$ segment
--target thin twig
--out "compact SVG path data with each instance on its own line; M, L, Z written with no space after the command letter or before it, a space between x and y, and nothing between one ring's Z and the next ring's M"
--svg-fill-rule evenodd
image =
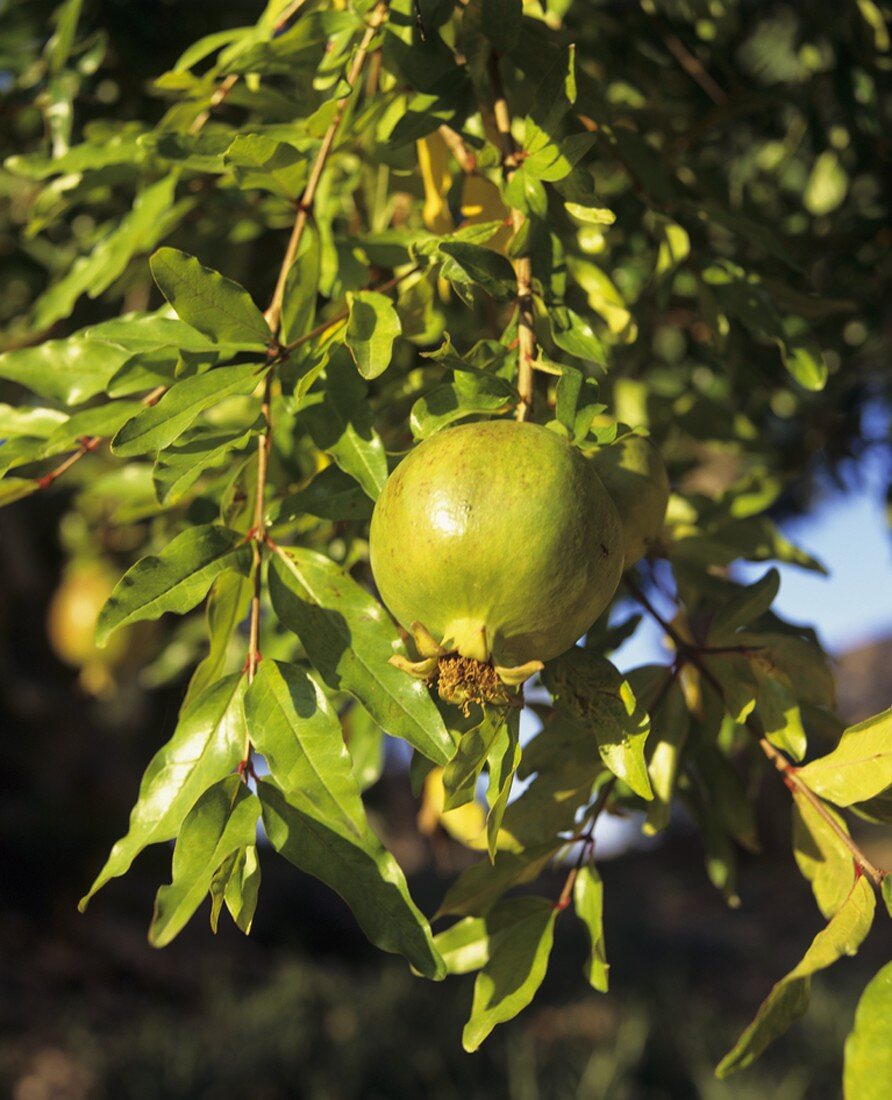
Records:
M345 308L335 315L282 348L282 353L287 354L304 344L322 335L329 329L348 320L350 312L349 308ZM411 276L417 273L420 269L416 265L399 275L391 277L380 283L371 285L369 289L379 293L385 293L394 288Z
M312 209L317 189L347 107L367 59L370 47L377 33L387 16L387 2L380 0L372 14L366 31L355 56L347 77L350 91L338 101L335 114L323 138L314 162L305 188L297 205L297 214L271 302L265 314L268 323L274 335L278 332L287 277L297 255L300 243Z
M728 96L699 60L691 53L680 39L672 31L667 31L664 36L666 47L682 68L700 87L716 106L724 106L728 100Z
M876 886L880 887L888 871L878 868L873 864L845 829L840 826L821 798L815 794L799 775L798 770L783 753L769 742L752 718L747 718L744 723L749 732L754 736L762 751L781 774L789 790L807 801L818 815L851 853L857 870L868 875ZM724 703L725 699L724 688L703 660L704 650L685 641L675 629L659 614L645 595L631 578L627 577L625 581L626 586L635 598L665 631L678 648L680 657L694 665Z
M477 162L475 154L469 151L461 136L444 123L438 128L438 132L461 169L467 175L474 175L477 171Z
M215 90L211 97L207 107L200 112L193 120L188 129L190 135L197 134L204 126L211 116L212 112L225 101L240 78L238 74L229 74Z
M103 440L100 435L81 439L79 448L53 469L39 479L39 490L49 488L55 481L88 454L98 449ZM154 406L160 398L166 391L167 387L159 386L142 398L142 404L148 407Z
M198 134L210 118L214 110L226 100L238 82L240 74L234 73L228 75L215 90L211 97L207 107L200 112L193 120L188 129L189 134ZM275 26L275 33L280 33L300 7L304 4L307 0L294 0L283 12Z
M245 669L249 686L253 681L262 655L260 649L260 634L262 610L262 546L273 546L266 533L265 502L272 428L271 400L275 365L293 348L330 328L337 320L330 320L316 332L306 334L287 348L281 346L278 341L286 281L295 259L313 207L318 186L351 95L359 80L374 37L387 15L387 4L382 0L376 7L354 58L347 78L351 90L339 100L335 115L324 137L313 164L307 184L297 205L297 214L270 304L264 314L272 334L271 347L261 409L264 427L258 441L258 466L253 524L249 534L253 547L252 576L252 594L250 611L248 652ZM246 782L251 770L252 747L250 733L246 733L243 756L237 772Z
M562 910L568 907L574 886L580 870L591 858L594 847L594 833L597 822L616 784L616 777L612 777L602 785L598 793L596 800L586 818L587 822L577 840L581 845L579 854L564 883L561 893L554 906L558 910Z
M518 421L525 421L532 411L534 387L534 362L536 354L532 284L532 266L529 254L525 253L513 261L517 290L518 328L518 374L517 387L520 398L515 414ZM500 74L497 55L490 57L490 75L494 93L492 108L500 145L502 170L506 181L510 180L522 162L511 131L511 116ZM515 238L523 226L525 219L521 211L512 208L511 216Z

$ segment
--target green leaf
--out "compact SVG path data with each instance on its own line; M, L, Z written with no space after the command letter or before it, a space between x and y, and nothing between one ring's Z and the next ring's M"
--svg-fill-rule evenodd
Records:
M225 163L232 168L239 185L243 190L258 189L271 192L292 200L297 198L303 190L307 179L307 156L293 146L259 134L237 136L225 153Z
M849 806L879 794L892 785L892 707L844 731L839 743L833 751L799 769L798 777L817 794L839 806Z
M410 898L403 874L394 860L370 834L364 838L319 815L312 796L320 789L315 781L310 792L294 791L287 798L275 784L261 779L257 784L266 832L274 848L296 866L324 882L342 896L351 909L367 937L383 951L404 955L418 971L429 978L440 979L446 975L445 967L435 947L427 922Z
M355 703L341 718L342 725L352 766L352 772L360 791L365 791L379 780L383 772L385 761L385 735L381 728L361 705Z
M503 192L504 199L510 206L521 211L526 214L542 218L547 217L548 207L548 198L546 190L542 182L527 172L522 163L512 174Z
M522 752L519 739L520 711L512 707L507 713L505 721L500 725L492 742L487 757L489 780L486 797L490 808L486 819L488 848L491 861L495 861L498 844L499 834L513 783L521 758Z
M742 846L753 853L760 850L753 803L741 777L728 757L712 742L703 740L693 746L690 756L690 773L701 782L701 794L705 803L710 807L712 814L721 827Z
M305 515L336 521L359 521L371 519L373 502L352 477L346 474L335 465L325 467L304 489L286 497L269 511L269 525L286 524Z
M465 281L479 287L497 301L508 301L514 298L517 294L515 273L509 261L502 255L492 249L469 243L454 241L440 244L439 251L452 259L454 267L447 265L444 269L444 275L451 280L455 278L454 268L461 272Z
M525 171L533 177L546 182L555 182L565 179L596 142L596 135L591 133L573 134L557 142L550 140L545 132L538 129L532 119L527 118L525 144L530 154L524 162Z
M326 556L301 548L289 548L273 557L269 573L269 588L273 607L282 623L300 638L309 659L331 689L345 691L357 698L387 733L402 738L435 763L445 764L454 753L454 744L425 686L388 663L391 655L406 653L397 632L379 604Z
M148 252L172 229L192 205L192 199L174 205L176 175L172 174L145 188L136 198L131 212L101 238L90 254L79 258L62 278L55 280L34 306L33 326L38 330L70 316L78 299L85 293L93 300L107 290L124 273L135 255Z
M265 350L272 335L265 319L244 288L212 269L204 266L193 256L173 248L165 247L156 251L151 258L151 270L158 287L181 319L217 343L230 343L247 350Z
M576 647L558 659L547 664L543 677L546 685L554 694L558 705L595 735L601 757L607 767L641 797L650 801L653 797L644 757L644 749L650 727L649 717L639 706L628 683L611 663L586 650Z
M167 316L162 312L133 312L87 328L80 334L85 340L102 341L119 345L132 353L174 348L187 352L207 353L218 350L223 346L235 348L239 345L220 345L191 326L175 317Z
M21 436L46 439L50 438L60 426L69 419L66 413L55 409L26 405L19 407L0 403L0 438L5 442L10 438Z
M497 1025L513 1018L531 1002L545 975L553 940L553 929L557 911L551 901L536 897L523 897L502 902L486 921L490 939L490 958L476 977L471 1014L463 1032L462 1040L465 1051L474 1052Z
M456 754L445 767L443 777L445 796L443 809L448 811L466 804L474 799L478 780L494 742L504 724L505 718L495 707L485 708L481 722L461 735Z
M796 690L790 678L777 668L765 668L758 658L750 663L756 682L756 712L769 742L798 761L804 757L807 747L807 737L803 724L800 709L796 700Z
M720 645L731 642L738 629L749 624L767 611L776 597L780 584L780 576L776 569L770 569L760 580L749 586L743 586L730 598L722 604L713 619L709 629L707 640L709 645Z
M848 175L840 162L838 153L834 150L828 149L821 153L816 159L802 196L803 204L808 212L817 217L827 215L843 203L848 191Z
M677 679L673 679L663 694L657 707L651 711L651 731L648 741L649 754L648 771L654 795L653 801L648 805L643 831L647 835L653 835L663 830L669 823L678 774L680 757L690 732L691 719L685 698Z
M778 341L784 366L793 378L806 389L812 391L822 391L828 376L828 368L820 347L810 341L801 340L797 342Z
M57 74L62 70L71 53L84 0L66 0L54 16L55 28L44 49L44 54L50 74Z
M888 873L883 877L881 888L882 897L891 918L892 916L892 874Z
M156 896L154 913L149 932L149 942L156 947L163 947L170 943L188 922L210 889L215 874L228 857L239 849L254 844L260 812L260 803L237 775L230 775L216 783L202 794L183 821L174 851L171 883L160 887Z
M178 535L159 554L144 557L129 569L117 584L99 616L96 632L97 645L103 646L113 631L131 622L156 619L166 612L182 614L197 605L205 596L215 578L226 569L247 575L252 565L252 547L241 534L216 524L190 527Z
M63 450L73 446L83 437L111 436L132 418L140 413L144 407L140 401L116 401L75 412L66 422L60 425L47 441L48 450Z
M207 628L210 644L208 653L196 668L191 678L183 704L183 708L224 674L230 644L239 624L247 616L252 590L250 579L245 575L228 571L220 574L213 583L206 607Z
M607 992L609 966L606 959L603 925L603 884L594 865L585 865L578 870L573 886L573 899L575 912L588 930L591 946L590 952L585 969L586 977L593 988L601 992Z
M769 1044L785 1032L792 1022L805 1013L810 999L811 975L828 967L845 955L855 955L870 929L876 905L874 892L868 880L862 875L857 880L844 903L823 930L818 933L800 963L774 986L752 1022L729 1053L723 1058L716 1070L716 1076L723 1078L751 1064Z
M615 224L616 216L612 210L605 208L591 207L572 202L566 202L565 208L571 217L584 224L609 226Z
M81 912L85 909L91 897L111 879L125 874L138 854L148 845L167 841L175 837L188 812L202 793L233 770L241 757L246 741L246 730L243 711L244 680L241 675L233 675L214 684L183 709L173 737L154 756L143 777L137 801L132 811L127 834L115 843L106 863L79 905Z
M454 975L466 974L480 969L490 960L490 939L486 921L483 917L467 917L458 921L449 928L434 937L434 945L442 957L448 973Z
M541 130L550 135L559 127L567 113L576 101L577 95L576 66L576 47L572 44L565 49L560 49L535 91L531 108L531 115Z
M8 478L0 479L0 507L10 505L33 494L41 488L40 480L15 477Z
M240 364L216 368L208 372L182 379L170 387L155 405L144 409L140 414L125 424L112 441L112 452L122 457L131 457L163 450L181 436L201 413L229 396L251 394L261 380L256 364Z
M346 331L345 340L360 373L365 379L373 379L382 374L390 364L394 340L401 334L401 323L393 303L386 295L372 291L359 291L349 297L349 318Z
M892 1077L892 991L892 961L883 967L868 984L857 1006L853 1030L846 1039L843 1084L845 1100L885 1100Z
M513 887L534 881L563 842L556 840L550 843L528 848L521 852L499 850L492 864L487 860L480 861L466 868L449 888L436 914L437 918L447 915L463 916L468 915L482 916L489 912L507 890Z
M320 250L318 233L309 228L304 233L304 246L288 272L284 289L281 328L281 341L287 344L304 336L311 330L315 317L320 278Z
M483 414L495 414L509 411L518 401L517 392L507 380L492 374L464 371L457 371L453 382L441 384L417 400L411 409L409 423L414 437L419 440L424 439L445 427L469 416Z
M839 909L849 895L855 880L855 868L852 852L807 798L794 789L793 828L794 855L801 873L810 883L819 908L825 918L830 919ZM825 804L825 810L844 833L849 834L844 820Z
M277 661L264 661L246 695L245 708L252 742L266 760L273 778L286 796L300 805L305 800L304 810L343 836L353 840L366 840L370 834L365 812L337 716L318 678L299 666Z
M261 879L261 871L257 846L251 845L238 850L227 862L227 873L222 883L223 891L223 899L230 914L237 927L246 935L250 933L257 904ZM212 883L212 907L214 903L214 883Z
M368 402L367 392L351 363L335 352L326 367L326 388L320 402L301 414L317 447L327 453L343 471L355 479L372 500L377 499L386 481L388 473L385 448L373 425L373 414Z
M556 307L549 311L549 321L553 340L557 346L572 356L586 360L600 366L606 366L607 356L605 346L594 330L589 322L567 307Z
M20 384L42 398L69 406L78 405L103 392L112 376L120 369L130 356L128 351L111 343L89 340L78 334L66 340L51 340L38 346L11 351L0 355L0 378Z
M198 480L205 471L221 465L233 452L243 451L259 429L256 425L246 431L233 431L207 426L199 426L181 437L175 445L165 448L158 453L152 475L156 494L160 503L171 503L179 501Z

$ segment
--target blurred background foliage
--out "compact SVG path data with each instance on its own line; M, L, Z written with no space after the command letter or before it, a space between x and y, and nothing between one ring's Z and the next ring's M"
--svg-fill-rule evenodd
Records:
M765 857L743 860L740 889L746 907L731 916L702 875L700 846L681 828L658 848L605 864L606 933L616 992L595 998L581 980L582 940L562 936L539 1004L470 1058L456 1043L471 991L460 982L426 987L366 947L337 899L270 860L253 939L193 927L164 954L145 945L144 922L154 883L165 876L166 851L146 852L134 877L81 919L74 905L133 800L137 775L179 706L184 669L200 647L201 622L132 635L110 664L53 633L53 622L106 584L103 564L127 565L142 540L126 528L89 524L98 469L82 462L65 486L0 513L0 716L6 740L1 828L6 851L0 929L3 995L0 1086L17 1100L100 1097L555 1097L837 1097L842 1045L858 992L882 960L876 943L819 983L808 1018L742 1077L718 1084L711 1069L746 1015L818 927L808 887L792 871L784 789L763 796ZM872 0L813 5L774 2L561 0L552 5L583 58L588 95L612 125L599 135L596 193L617 215L616 226L580 225L574 256L579 310L592 313L611 356L601 395L622 420L648 425L664 451L676 484L707 499L752 495L778 518L808 510L821 486L868 448L884 449L890 391L890 51L888 11ZM101 142L108 119L151 127L171 105L153 82L202 33L255 21L260 5L246 0L85 0L74 58L56 73L47 39L55 5L38 0L0 1L0 142L7 157L44 152L91 133ZM46 291L131 208L141 171L126 163L45 183L0 169L0 338L6 351L107 318L110 304L136 310L154 303L143 260L128 264L98 296L53 297ZM192 179L183 197L177 243L269 298L290 211L254 209L243 193ZM441 834L420 842L404 774L394 759L369 795L425 909L432 910L462 857ZM452 304L448 329L470 344L481 317ZM828 383L820 393L791 383L781 355L800 379L827 366ZM420 200L422 181L404 170L399 187ZM888 680L877 689L876 710L888 702ZM64 588L79 570L89 581ZM645 141L625 140L628 125Z

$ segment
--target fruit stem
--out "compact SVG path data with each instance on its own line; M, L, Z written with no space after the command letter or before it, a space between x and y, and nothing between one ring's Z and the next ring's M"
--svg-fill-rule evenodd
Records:
M532 262L527 252L513 260L517 291L516 296L518 316L518 368L517 387L520 398L515 414L517 421L524 422L532 411L534 389L534 361L536 357L536 346L532 286ZM511 115L500 74L498 57L494 52L490 57L489 71L494 95L492 109L501 148L501 167L505 179L508 183L522 163L513 137ZM526 219L520 210L512 208L511 218L516 240Z

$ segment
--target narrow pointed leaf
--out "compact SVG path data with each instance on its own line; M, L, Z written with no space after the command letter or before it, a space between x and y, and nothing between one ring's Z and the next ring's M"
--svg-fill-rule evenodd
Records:
M43 398L69 406L78 405L103 392L112 377L130 357L130 352L114 344L96 340L89 340L78 334L66 340L50 340L38 346L10 351L0 355L0 378L17 383Z
M794 856L801 873L810 882L820 911L828 920L836 913L850 893L855 880L855 867L851 851L806 798L794 790L793 831ZM824 808L844 832L848 832L845 821L829 807Z
M595 866L582 866L577 873L573 888L573 901L576 914L586 927L589 934L591 948L585 967L586 977L593 988L601 992L608 991L608 976L609 966L606 959L603 924L603 885Z
M265 830L274 848L296 866L324 882L343 897L370 941L383 950L403 955L421 974L437 980L445 976L445 965L436 950L426 919L411 901L402 871L383 847L363 844L354 836L344 835L332 823L317 817L311 793L294 791L288 799L272 781L260 780L258 786Z
M140 851L148 845L173 839L188 812L201 794L236 767L245 745L245 727L243 711L244 680L240 675L233 675L212 685L182 712L174 734L168 743L156 753L143 776L137 801L132 811L127 834L114 845L106 863L79 906L82 912L92 896L112 878L125 874Z
M848 729L843 733L838 745L831 753L809 763L799 770L799 777L816 793L839 806L847 806L874 797L892 785L892 707Z
M120 580L100 613L96 633L97 644L104 645L113 631L130 622L156 619L166 612L181 614L191 609L203 599L215 578L226 569L247 575L251 568L252 552L250 544L239 533L217 524L189 528L174 538L160 554L147 556L130 568Z
M531 1002L545 975L553 940L553 929L557 911L551 901L536 897L522 897L504 902L486 919L491 941L489 961L478 974L475 983L471 1015L464 1029L462 1039L465 1050L474 1052L497 1025L513 1018Z
M887 963L867 985L856 1009L854 1028L846 1040L843 1082L845 1100L886 1100L892 1075L892 963Z
M445 765L454 752L453 741L425 686L389 664L390 655L406 653L397 633L379 603L329 559L313 551L293 547L273 558L268 576L272 605L283 624L300 638L309 659L330 689L346 691L360 701L387 734L405 739L431 761Z
M119 431L112 442L112 451L121 458L157 452L170 445L182 435L202 412L229 396L250 394L263 379L257 364L240 364L219 368L175 382L154 406L146 408Z
M254 842L260 813L260 805L255 795L251 794L238 775L230 775L216 783L203 793L184 819L173 855L172 881L158 890L149 936L152 946L161 947L170 943L190 919L209 891L216 871L233 852Z
M216 342L233 343L246 350L264 350L271 336L269 326L245 289L218 272L201 264L195 257L174 248L164 247L156 251L151 258L152 274L160 290L181 319Z
M792 1022L806 1012L810 998L811 978L813 974L828 967L844 956L855 954L869 931L873 920L876 902L873 890L868 880L862 875L856 882L846 900L828 924L815 938L800 963L774 986L752 1022L729 1053L723 1058L716 1070L716 1076L723 1078L751 1064L769 1044L785 1032Z

